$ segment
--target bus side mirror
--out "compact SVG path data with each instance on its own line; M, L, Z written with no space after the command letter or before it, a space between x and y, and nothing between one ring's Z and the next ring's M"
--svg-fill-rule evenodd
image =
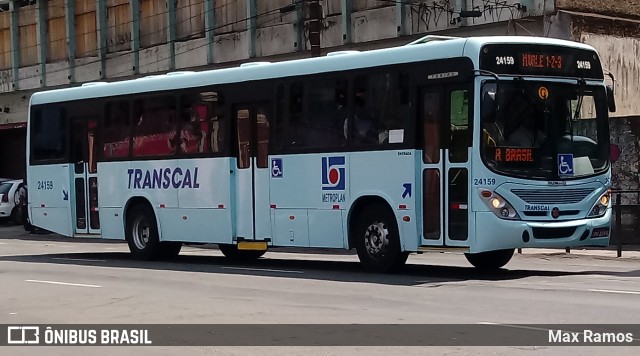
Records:
M614 163L620 158L621 154L621 150L619 146L615 144L610 144L610 160L613 164Z
M616 112L616 105L613 87L608 85L606 87L606 92L608 108L610 112Z

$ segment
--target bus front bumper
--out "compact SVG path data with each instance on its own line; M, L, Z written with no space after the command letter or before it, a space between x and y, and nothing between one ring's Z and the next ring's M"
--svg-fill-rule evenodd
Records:
M494 250L514 248L558 248L588 246L608 246L611 226L611 207L603 217L566 221L555 221L545 222L502 220L491 212L476 212L475 242L470 245L470 252L474 253Z

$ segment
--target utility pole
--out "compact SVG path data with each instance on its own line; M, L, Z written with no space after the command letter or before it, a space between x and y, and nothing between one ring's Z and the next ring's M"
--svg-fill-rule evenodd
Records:
M311 50L311 57L317 57L321 55L321 44L322 12L322 8L319 0L308 0L309 12L309 39Z

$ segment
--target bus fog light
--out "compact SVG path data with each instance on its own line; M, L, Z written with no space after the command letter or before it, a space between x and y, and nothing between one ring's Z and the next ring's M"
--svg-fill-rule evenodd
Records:
M591 215L598 215L600 211L599 206L597 205L595 206L594 206L591 212Z
M502 208L501 213L502 216L506 218L508 218L510 214L509 209L507 208Z

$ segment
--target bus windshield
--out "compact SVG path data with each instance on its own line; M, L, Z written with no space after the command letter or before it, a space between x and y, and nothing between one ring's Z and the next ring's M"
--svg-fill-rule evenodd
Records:
M549 180L570 179L597 174L608 170L609 142L608 115L604 88L586 85L582 80L575 84L526 81L521 79L511 81L487 82L482 86L481 107L482 155L484 163L493 171L511 176L532 179Z

